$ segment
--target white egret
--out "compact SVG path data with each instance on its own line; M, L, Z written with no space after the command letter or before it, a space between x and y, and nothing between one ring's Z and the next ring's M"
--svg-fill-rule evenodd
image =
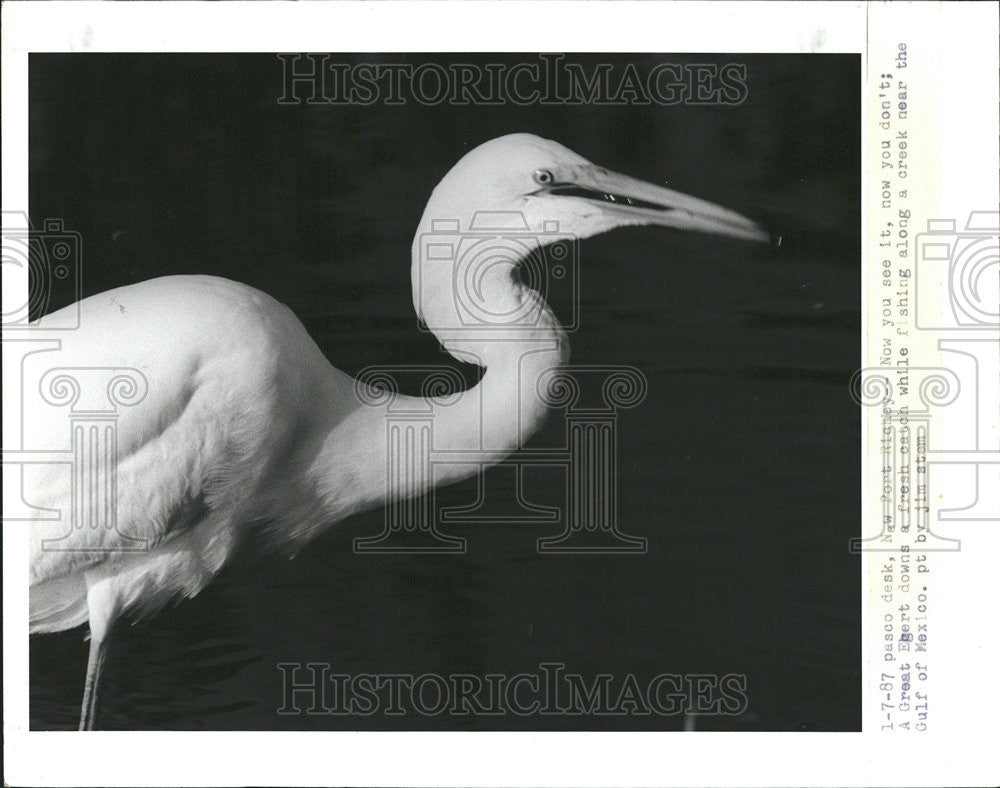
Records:
M79 302L80 328L63 336L60 350L35 356L47 365L74 368L135 368L147 378L146 398L118 414L116 528L66 528L65 523L33 523L30 562L30 632L56 632L89 623L90 646L80 728L94 728L103 668L115 620L150 616L172 600L197 595L229 560L246 536L256 531L267 545L290 554L346 516L384 502L387 486L385 408L361 404L354 379L333 367L289 309L252 287L210 276L172 276L125 286ZM759 226L730 210L598 167L559 144L525 133L489 140L463 157L432 192L413 242L411 269L416 312L453 356L486 368L479 384L448 401L432 398L418 402L434 413L434 449L476 451L475 464L446 466L430 484L452 483L514 452L539 427L547 409L535 383L568 359L567 337L541 295L522 282L509 255L471 273L469 256L428 254L427 237L441 234L440 220L463 234L485 214L501 222L517 216L519 244L546 244L552 230L582 238L625 225L659 225L758 240L768 237ZM65 471L35 469L27 478L25 499L32 505L66 513L72 506L71 482ZM389 493L401 497L421 495L429 481L402 473ZM53 447L65 438L66 424L37 425ZM469 312L462 288L472 275L476 315ZM39 320L38 329L60 320L59 313ZM146 550L131 550L135 537L144 540Z

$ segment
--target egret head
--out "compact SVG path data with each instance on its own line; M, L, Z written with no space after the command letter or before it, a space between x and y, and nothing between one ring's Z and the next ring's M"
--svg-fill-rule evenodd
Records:
M428 201L413 247L414 304L418 314L439 336L448 329L468 331L480 327L523 327L536 319L530 309L518 309L538 295L519 284L518 263L535 248L549 244L556 238L585 238L627 225L657 225L765 242L769 235L758 225L729 209L599 167L558 143L528 134L513 134L490 140L466 154L443 178ZM479 300L484 318L461 304L463 300Z
M520 212L530 231L543 233L547 223L558 222L560 231L583 239L624 225L657 225L759 241L768 241L768 235L759 225L728 209L600 167L558 143L529 134L510 134L486 142L469 152L449 171L434 191L425 213L425 219L472 218L469 212Z

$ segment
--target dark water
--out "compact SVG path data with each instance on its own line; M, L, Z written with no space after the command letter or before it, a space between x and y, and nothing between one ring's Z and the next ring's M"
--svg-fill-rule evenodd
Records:
M749 98L739 106L279 106L281 64L270 56L31 56L31 213L34 223L57 216L84 238L82 290L86 294L168 273L216 273L259 287L292 307L334 364L352 374L372 363L450 363L431 336L417 331L409 290L409 242L429 191L464 151L503 132L529 131L558 140L597 163L765 218L783 234L778 249L653 229L619 230L581 245L581 327L572 337L574 364L633 364L649 378L648 398L618 419L620 526L649 540L645 556L539 555L536 539L561 533L563 526L483 524L441 527L468 540L467 554L434 556L356 555L351 540L382 531L383 511L342 522L290 562L245 555L198 597L121 631L108 665L102 726L117 729L681 729L683 716L373 716L283 715L281 663L329 663L336 674L517 674L554 661L589 680L601 672L646 682L656 674L744 674L749 704L740 716L699 716L699 730L857 730L860 725L860 570L846 544L859 531L860 423L847 391L860 348L858 59L853 57L728 56L722 61L748 64ZM31 726L39 730L75 727L87 658L83 629L31 639ZM526 497L538 505L563 506L563 480L540 471L527 479ZM508 513L511 476L500 468L489 474L489 512ZM714 62L712 57L577 58L588 67L596 63ZM438 492L439 506L471 503L477 494L473 480ZM557 417L532 441L535 446L559 445L564 434ZM555 286L550 299L560 316L573 310L568 292ZM72 297L57 290L50 309Z

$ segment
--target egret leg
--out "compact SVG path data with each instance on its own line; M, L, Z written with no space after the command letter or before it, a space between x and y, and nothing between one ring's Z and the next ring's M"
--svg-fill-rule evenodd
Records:
M91 636L86 679L80 717L79 730L94 730L97 721L100 685L102 679L110 637L110 632L103 637Z

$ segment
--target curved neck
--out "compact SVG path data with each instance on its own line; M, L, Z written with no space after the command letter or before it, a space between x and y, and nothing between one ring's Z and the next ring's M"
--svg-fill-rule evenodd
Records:
M499 332L485 339L464 339L464 358L475 358L486 369L478 384L462 392L435 397L414 397L370 389L350 414L330 415L318 452L306 475L315 480L326 522L394 500L416 497L432 488L465 480L496 464L524 445L542 424L549 410L545 399L546 375L567 361L570 346L552 311L545 307L546 328L529 337L520 332Z
M454 199L455 190L436 191L430 198L412 244L412 280L414 305L419 317L453 357L486 369L478 385L456 397L428 401L434 415L434 450L477 458L478 467L494 464L522 446L541 424L548 409L539 388L545 375L568 360L569 342L557 318L539 293L521 283L517 267L524 257L537 251L540 241L520 212L474 211ZM454 482L473 474L477 469L446 463L435 475L435 484Z
M497 256L477 254L492 236L505 243L504 234L460 233L470 225L458 220L446 225L430 219L449 215L435 211L432 198L413 243L413 294L416 311L447 351L460 360L486 368L479 383L466 391L439 397L393 396L362 404L348 416L331 414L316 462L312 463L325 516L342 516L386 502L419 496L434 487L470 478L519 449L541 425L548 411L544 389L546 375L569 360L569 342L554 313L539 293L523 285L516 275L516 258L501 258L470 279L477 260L495 260ZM523 234L502 248L530 252L531 236Z

